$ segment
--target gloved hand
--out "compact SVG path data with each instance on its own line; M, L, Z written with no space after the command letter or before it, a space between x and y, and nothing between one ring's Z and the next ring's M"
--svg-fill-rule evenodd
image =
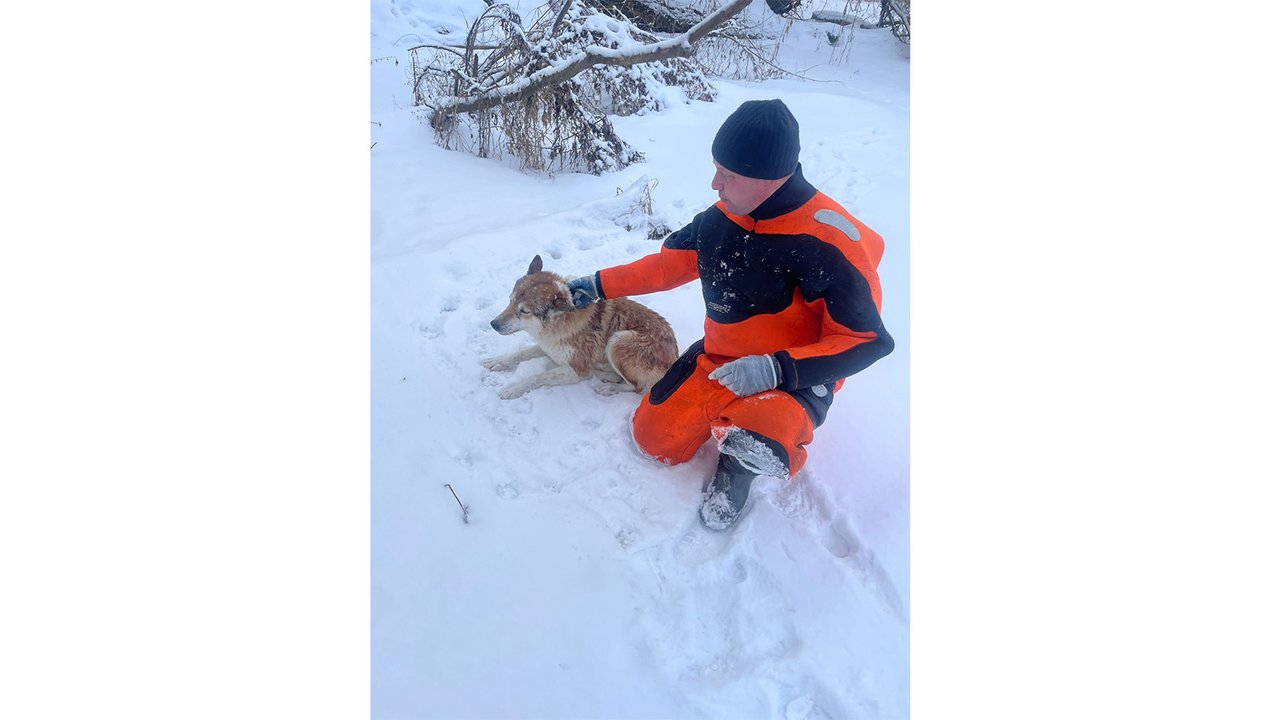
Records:
M780 370L775 359L770 355L753 355L737 359L718 367L709 374L710 378L716 380L740 397L745 397L776 388L780 381Z
M600 299L600 293L596 283L595 274L575 278L567 283L573 304L580 309L584 308Z

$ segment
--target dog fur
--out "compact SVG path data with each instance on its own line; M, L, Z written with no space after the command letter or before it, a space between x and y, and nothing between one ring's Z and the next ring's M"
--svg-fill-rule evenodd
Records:
M582 309L576 309L571 300L566 278L544 271L541 257L535 255L525 275L515 282L508 307L489 323L499 334L508 335L524 329L538 344L513 353L482 360L484 367L494 371L512 371L523 361L545 356L552 360L554 367L503 388L498 395L504 399L512 399L540 387L572 384L586 379L594 373L604 382L595 392L608 395L626 391L645 393L662 377L678 356L678 348L672 328L659 314L626 298L600 300Z

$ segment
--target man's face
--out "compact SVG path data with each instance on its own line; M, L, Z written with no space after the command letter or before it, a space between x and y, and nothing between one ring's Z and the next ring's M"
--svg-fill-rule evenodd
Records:
M787 181L788 177L771 180L751 178L736 174L724 168L713 160L713 164L716 170L711 185L725 204L730 213L737 215L748 215Z

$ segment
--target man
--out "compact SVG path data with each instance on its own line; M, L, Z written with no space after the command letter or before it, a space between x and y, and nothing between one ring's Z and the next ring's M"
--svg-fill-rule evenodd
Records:
M568 283L579 308L599 299L643 294L670 289L700 278L706 308L705 337L691 346L642 400L633 418L633 436L646 455L668 464L687 462L707 439L714 437L721 453L715 473L704 486L700 516L705 526L720 531L732 525L742 512L756 476L794 477L804 464L814 428L821 424L844 378L862 370L893 350L893 342L880 319L881 289L876 269L883 254L883 239L806 181L799 165L799 124L784 103L776 100L744 102L723 124L712 143L713 181L721 200L665 239L660 251L631 263L605 269Z

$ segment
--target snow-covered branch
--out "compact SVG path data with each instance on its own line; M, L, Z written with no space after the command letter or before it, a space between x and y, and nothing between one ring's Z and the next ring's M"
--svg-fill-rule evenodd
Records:
M431 99L427 102L439 115L450 116L466 112L474 112L525 99L544 89L561 83L592 67L599 66L631 66L644 63L692 56L696 43L749 5L752 0L731 0L684 33L671 39L625 49L590 46L577 53L538 70L526 76L474 95L464 96L444 96Z

